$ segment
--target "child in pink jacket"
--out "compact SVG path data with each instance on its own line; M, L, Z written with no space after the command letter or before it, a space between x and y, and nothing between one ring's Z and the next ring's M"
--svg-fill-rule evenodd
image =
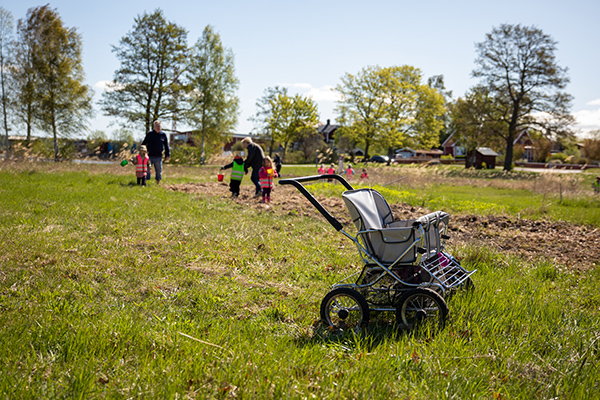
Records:
M273 166L273 162L269 156L266 156L263 161L263 167L259 171L259 179L261 187L262 193L262 198L261 203L270 203L271 197L271 191L274 186L273 179L278 177L277 171Z

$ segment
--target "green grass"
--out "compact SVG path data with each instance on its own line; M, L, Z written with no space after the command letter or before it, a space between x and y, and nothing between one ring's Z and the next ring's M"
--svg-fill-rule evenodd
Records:
M561 200L555 196L547 196L533 193L529 190L491 187L479 187L475 188L463 186L439 185L430 185L422 189L403 188L372 185L370 186L379 191L389 203L406 203L410 205L424 207L434 210L441 210L451 213L470 213L482 215L506 214L531 219L546 219L600 227L600 196L570 197L565 197ZM333 196L339 196L345 189L340 185L317 184L312 186L312 190L316 193Z
M131 175L110 175L95 169L4 169L0 173L0 370L0 394L1 398L388 398L592 399L600 397L599 267L577 272L561 269L549 262L528 263L484 248L452 248L467 268L477 268L475 293L455 296L448 300L451 316L448 327L433 338L420 338L378 325L359 333L333 334L315 327L319 304L331 285L361 267L354 247L321 219L264 211L216 198L168 191L156 186L137 188ZM510 212L519 212L517 200L485 191L469 204L468 191L441 187L446 194L446 203L474 213L503 205ZM170 170L169 182L201 181L196 169ZM435 201L435 192L426 195L391 189L383 195L429 202ZM576 215L586 208L578 204L563 204Z

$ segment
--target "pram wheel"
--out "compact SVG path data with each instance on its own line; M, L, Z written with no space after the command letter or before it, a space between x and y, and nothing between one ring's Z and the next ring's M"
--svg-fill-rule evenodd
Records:
M344 330L348 329L352 329L366 325L369 321L369 308L365 299L360 293L353 289L345 287L341 287L330 291L324 298L321 303L320 312L322 321L326 323L330 327Z
M436 292L430 289L424 288L417 288L408 291L401 296L397 304L396 313L396 320L398 324L402 324L411 330L415 328L433 331L442 330L449 312L445 300Z

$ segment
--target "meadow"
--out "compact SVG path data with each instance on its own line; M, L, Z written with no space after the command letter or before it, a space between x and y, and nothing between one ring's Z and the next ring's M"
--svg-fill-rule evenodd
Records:
M319 303L332 284L360 269L361 264L354 246L316 214L309 216L282 209L276 188L271 209L229 200L226 196L168 190L160 186L137 187L131 170L109 165L0 164L0 396L4 398L194 398L389 399L600 399L600 263L571 269L542 258L531 262L481 245L449 246L467 269L477 269L474 292L458 294L447 300L451 315L445 329L432 337L417 336L387 324L374 324L358 332L331 332L319 323ZM472 172L449 168L388 168L370 167L371 179L390 201L446 210L450 213L505 214L521 218L560 220L600 228L600 200L589 191L592 174L560 177L526 173ZM193 168L166 166L166 185L214 181L218 167ZM314 167L285 167L286 176L314 174ZM315 186L320 196L338 196L339 186ZM590 248L590 253L600 255L600 248ZM251 191L246 178L243 189Z

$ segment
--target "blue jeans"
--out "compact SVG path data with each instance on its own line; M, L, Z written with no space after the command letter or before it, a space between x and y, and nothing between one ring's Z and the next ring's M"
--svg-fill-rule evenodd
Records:
M259 194L262 192L260 184L259 173L259 169L253 168L252 169L251 180L254 184L256 189L255 191L255 195L258 194Z
M160 181L162 178L162 157L149 157L150 163L154 166L156 177L155 176L156 181Z

